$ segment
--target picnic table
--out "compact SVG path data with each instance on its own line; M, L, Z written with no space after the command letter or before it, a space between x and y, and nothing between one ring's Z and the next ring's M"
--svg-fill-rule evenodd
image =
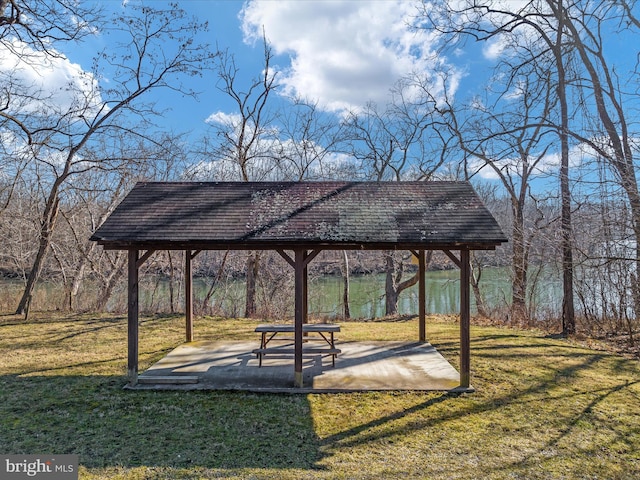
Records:
M261 339L260 348L252 350L259 360L259 365L261 368L263 356L267 354L293 354L294 350L291 346L290 341L294 339L287 337L274 338L279 334L294 333L295 329L294 324L262 324L255 327L255 332L261 333ZM335 366L335 359L342 350L335 348L335 342L334 333L340 332L340 325L336 324L331 324L322 323L318 324L303 324L302 327L303 334L305 335L304 342L318 341L323 342L320 346L303 346L303 355L319 354L332 356L332 365ZM289 341L289 344L268 347L268 344L273 340ZM308 334L318 334L312 336Z

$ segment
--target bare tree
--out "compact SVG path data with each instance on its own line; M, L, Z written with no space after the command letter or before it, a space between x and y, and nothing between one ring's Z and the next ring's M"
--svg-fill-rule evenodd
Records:
M294 181L332 179L343 177L350 178L352 171L344 172L345 162L340 162L344 154L340 151L345 137L345 132L342 124L329 115L324 115L319 109L317 103L298 99L291 99L291 105L279 112L275 120L278 132L278 137L274 138L273 153L274 172L278 179L285 179Z
M75 177L73 182L69 182L60 193L65 199L60 210L62 224L53 238L52 247L56 261L62 274L65 291L65 309L74 310L77 305L76 299L87 277L106 278L96 290L101 291L100 304L107 303L113 287L111 273L112 268L121 269L120 261L112 264L112 258L120 259L117 255L105 255L95 242L89 241L89 234L94 232L106 219L136 181L152 179L157 180L173 180L172 173L181 171L180 163L184 160L184 155L180 150L182 146L177 138L164 134L154 139L153 143L123 135L117 141L115 136L106 144L98 139L91 148L87 148L83 154L85 158L98 158L106 152L117 153L122 159L117 169L107 174L101 170L91 169ZM107 263L101 261L103 257Z
M445 160L444 155L431 155L432 150L443 147L441 142L444 137L440 136L434 115L436 110L432 95L414 95L417 90L414 78L402 79L392 90L390 103L382 108L370 102L362 112L350 112L345 119L346 150L351 156L360 161L362 175L365 179L377 181L430 180ZM418 282L418 271L408 280L402 280L405 262L410 255L396 255L393 251L384 253L386 278L385 283L385 307L386 315L397 314L397 304L400 293ZM430 83L421 81L420 88L429 91Z
M98 25L103 14L99 3L52 0L27 1L23 0L0 0L0 44L16 54L22 53L15 50L16 41L28 45L35 51L43 52L52 56L59 56L59 52L55 49L55 45L64 42L76 41L88 35L93 35L93 26Z
M631 347L636 341L636 324L634 300L629 279L631 261L628 260L628 248L633 242L634 234L630 224L630 209L624 192L601 162L596 162L598 185L587 184L588 197L592 197L592 189L598 189L598 200L585 202L580 210L574 213L575 227L576 262L582 267L577 270L575 287L577 299L581 308L581 325L584 331L590 335L614 338L625 333Z
M130 43L118 46L115 54L103 53L96 61L96 67L108 67L112 83L108 90L100 91L93 77L87 77L82 90L76 84L68 87L75 95L68 107L53 106L40 114L32 109L16 109L13 97L5 95L4 108L0 110L0 117L20 136L25 145L38 148L32 161L42 175L40 179L44 195L44 209L41 214L38 247L23 295L16 310L19 314L25 312L42 269L58 221L63 187L72 178L92 169L114 172L121 159L115 158L92 158L84 154L96 138L122 132L133 137L145 138L150 119L159 113L152 104L146 104L141 101L148 92L164 88L190 95L194 94L179 82L180 75L191 75L204 69L215 55L193 41L193 34L204 27L187 18L184 12L176 8L165 11L144 6L134 8L133 14L118 18L112 23L120 33L129 35ZM45 102L29 85L22 85L22 90L16 90L17 98L29 102Z
M431 155L432 151L440 149L443 144L433 139L441 140L442 136L432 136L438 130L434 120L435 104L432 95L416 95L417 86L414 78L403 79L392 89L389 103L384 108L370 102L362 111L352 111L345 118L346 152L354 158L360 161L362 172L366 179L378 181L388 180L397 181L411 179L430 180L445 160L439 155ZM423 82L418 86L425 91L429 91L431 84Z
M538 91L546 91L543 97L538 97L543 106L540 115L525 119L528 123L517 126L509 126L509 130L516 138L519 132L533 131L543 135L549 129L553 129L560 140L560 164L559 181L563 208L561 222L564 287L563 314L563 333L575 332L575 318L573 294L573 273L571 215L571 201L569 185L569 115L566 90L569 82L566 71L566 62L572 57L564 36L563 16L553 15L553 0L546 1L532 0L524 4L512 5L489 1L482 2L470 1L454 6L448 4L435 15L425 7L423 13L429 24L435 27L448 38L461 41L466 35L479 42L495 42L501 45L505 53L497 66L499 76L493 76L494 85L499 85L498 99ZM514 228L514 270L515 276L513 306L521 312L517 314L520 318L525 312L522 285L526 286L526 272L522 267L523 254L520 230ZM522 154L528 157L533 152L517 148L513 145L525 168L530 168ZM515 200L527 194L527 185L517 194L511 189L510 194ZM518 114L516 109L503 104L502 109ZM514 209L517 224L523 223L517 218L519 208ZM555 111L559 111L559 122L554 119ZM485 156L485 161L491 164L494 160ZM538 148L538 152L545 153L546 148ZM530 113L533 105L525 105ZM509 188L503 178L503 184Z
M458 137L459 146L468 156L465 170L470 179L484 168L489 168L500 181L509 198L511 207L511 236L513 281L512 286L511 319L516 324L529 325L530 320L527 307L528 277L531 244L538 232L530 227L534 220L527 220L528 211L536 217L538 212L528 206L537 202L531 186L535 177L546 176L545 161L555 139L555 130L543 126L555 104L554 88L550 81L544 82L532 81L542 72L534 71L531 76L520 76L518 83L519 94L516 99L508 100L514 107L497 104L486 104L475 99L470 107L461 112L449 105L445 112L455 133ZM506 89L513 86L507 84Z
M235 112L229 115L219 112L210 120L214 128L214 142L205 139L203 154L207 161L227 162L231 169L237 171L241 180L246 181L262 179L271 170L271 156L270 143L264 141L273 118L268 109L269 96L277 90L276 74L271 67L272 53L265 36L263 37L264 53L264 63L262 73L244 86L234 56L227 51L218 57L216 68L219 82L217 87L232 100L236 108ZM253 251L248 254L246 264L246 280L245 317L253 317L256 313L256 289L260 258L259 252Z
M560 225L564 291L562 328L565 335L575 331L575 315L573 303L573 231L571 219L573 204L569 169L572 144L588 150L610 170L627 198L633 247L624 260L630 263L629 285L636 315L640 308L640 289L636 276L640 268L640 202L635 165L631 107L637 92L625 92L624 86L634 82L633 77L637 72L628 71L626 78L606 52L607 39L623 35L628 46L634 45L640 28L635 1L595 2L570 2L558 0L531 0L520 4L488 1L467 1L457 5L449 4L440 9L424 8L422 18L445 34L450 41L468 37L503 48L503 57L513 57L515 52L525 53L524 46L531 52L520 57L525 60L504 73L507 84L519 75L522 65L546 65L554 88L557 105L544 120L545 127L554 129L559 140L559 178L562 207ZM628 48L629 61L637 65L637 49ZM549 77L541 76L539 82L549 82ZM603 251L599 246L594 245L594 250ZM579 172L577 176L586 176L586 172Z
M42 56L52 58L62 56L53 46L62 43L77 41L92 33L88 25L97 21L101 15L101 10L98 4L41 0L36 2L29 2L22 0L0 0L0 49L10 56L19 57L24 65L36 65L42 62ZM8 207L22 180L22 176L28 168L32 157L27 146L22 146L21 137L31 138L34 128L13 112L29 106L29 97L37 92L25 92L30 86L20 82L14 69L0 71L0 129L5 135L0 145L0 169L4 174L0 180L0 215Z
M277 73L270 67L273 55L265 37L264 42L264 62L261 74L247 83L243 82L233 54L226 51L218 57L216 64L218 80L218 88L232 100L236 110L228 115L221 112L213 115L209 120L214 130L214 142L205 144L204 154L218 160L230 162L236 169L241 181L259 180L265 172L261 167L271 156L270 142L265 142L265 138L269 137L269 130L272 126L274 115L268 110L268 100L278 87L276 81Z
M216 67L218 80L217 87L232 100L234 107L230 112L214 112L209 119L213 132L204 138L199 154L201 159L188 174L191 178L247 181L320 179L333 178L341 173L343 167L338 147L343 137L342 126L320 112L315 102L292 98L285 99L288 103L286 108L273 108L271 99L278 93L277 73L272 67L273 54L265 36L263 36L263 64L260 74L251 78L242 75L233 54L225 52L217 59ZM247 255L245 270L246 287L245 294L245 317L257 315L258 294L265 299L271 298L267 288L258 293L259 275L266 275L275 278L267 269L275 263L255 250Z
M636 175L635 142L636 133L632 131L632 111L625 107L625 103L630 103L634 94L629 95L622 88L623 81L618 78L618 73L605 54L605 40L601 32L607 29L607 23L621 25L621 30L629 28L636 39L640 29L640 24L633 14L635 3L622 0L613 4L606 3L602 4L598 3L584 5L578 4L567 7L560 4L554 9L554 13L561 18L586 74L584 98L590 97L594 100L585 104L588 110L585 114L594 113L593 117L598 120L593 131L585 132L570 130L570 134L594 150L601 161L613 172L628 201L635 248L628 258L632 261L633 267L630 273L630 283L636 317L640 311L640 283L637 278L640 271L640 192ZM616 3L622 5L624 14L620 16ZM637 56L637 50L631 54Z

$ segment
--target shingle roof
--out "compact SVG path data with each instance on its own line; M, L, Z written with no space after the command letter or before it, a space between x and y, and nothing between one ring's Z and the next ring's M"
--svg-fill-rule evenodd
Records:
M507 240L499 226L468 182L332 182L139 182L91 238L108 248L209 249L223 248L236 249L252 248L261 249L312 246L328 248L454 248L459 245L474 248L492 248Z

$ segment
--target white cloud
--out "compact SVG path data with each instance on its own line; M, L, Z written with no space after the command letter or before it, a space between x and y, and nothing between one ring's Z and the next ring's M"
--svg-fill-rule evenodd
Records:
M504 96L505 100L517 100L525 96L527 92L527 85L525 81L516 80L513 85L510 91L507 92Z
M11 91L10 110L43 116L63 115L73 110L86 116L89 110L99 107L101 103L97 82L92 74L83 70L79 65L71 62L64 55L52 56L34 50L26 44L16 41L12 45L0 44L0 78L4 88L1 95L5 96L7 91Z
M509 39L504 35L494 38L486 43L483 48L483 55L486 59L494 61L500 58L506 49L508 45Z
M285 138L278 138L275 131L271 131L266 135L260 136L249 153L251 158L247 165L247 173L250 179L256 181L294 181L302 179L313 180L321 180L345 176L345 172L353 173L353 158L347 154L329 152L316 142L310 140L299 142ZM198 162L191 167L185 175L186 179L202 181L212 180L219 181L233 181L243 179L239 164L232 151L228 151L226 156L222 155L213 160L206 159Z
M249 1L240 14L246 42L261 41L263 29L275 53L290 55L291 65L280 72L280 80L286 94L318 101L325 110L340 112L350 108L357 109L370 101L385 103L388 99L389 90L398 79L417 71L431 73L436 63L431 47L435 38L434 34L423 30L414 32L407 27L416 11L414 2L399 0L361 1L344 0L328 1L288 1L275 2Z
M8 130L0 130L0 147L3 153L2 158L3 162L6 158L6 156L15 157L22 156L28 149L27 143L13 132Z
M531 173L532 177L541 177L557 174L560 168L561 158L560 152L552 152L544 155L540 158L534 157L530 158L529 165L532 166L535 162L535 167ZM572 147L569 152L569 165L570 169L577 169L586 161L595 158L595 154L591 148L586 145L583 144ZM494 162L497 168L506 175L514 177L522 175L522 162L516 158L508 158ZM492 180L498 180L499 176L495 169L488 165L482 160L474 158L470 160L470 171L477 171L481 178Z
M205 122L211 124L213 123L225 126L230 126L234 128L240 124L241 118L241 114L231 114L220 111L218 111L208 116Z

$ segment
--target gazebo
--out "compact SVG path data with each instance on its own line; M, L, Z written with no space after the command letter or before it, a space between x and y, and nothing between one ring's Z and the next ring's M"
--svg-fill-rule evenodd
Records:
M322 250L410 250L419 258L419 341L426 342L425 315L425 250L442 250L460 269L460 388L469 388L470 382L470 251L493 249L507 240L498 224L468 182L139 182L91 238L106 249L128 250L128 383L133 386L138 382L138 333L139 323L138 282L139 268L156 250L183 250L185 254L186 341L192 341L193 335L192 281L191 263L202 250L275 250L295 269L294 376L296 387L302 387L303 326L307 317L307 266Z

